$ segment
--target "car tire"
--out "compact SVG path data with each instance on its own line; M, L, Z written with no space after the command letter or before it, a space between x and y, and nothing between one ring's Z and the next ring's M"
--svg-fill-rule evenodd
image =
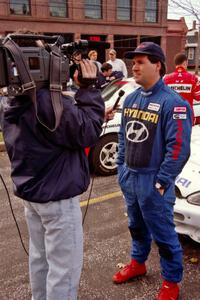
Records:
M91 150L89 161L90 159L90 165L92 166L92 170L96 173L104 176L113 175L117 173L117 168L116 161L118 149L118 138L117 134L112 133L114 134L108 134L100 138L100 139L93 149Z

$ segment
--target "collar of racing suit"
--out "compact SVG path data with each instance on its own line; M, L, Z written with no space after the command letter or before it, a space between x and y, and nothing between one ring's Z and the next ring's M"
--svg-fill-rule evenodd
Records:
M155 84L156 85L153 85L150 89L146 90L145 91L142 87L141 90L141 95L145 96L146 97L150 96L155 93L156 93L157 90L160 89L161 86L165 84L164 83L161 77Z
M180 73L186 72L186 69L185 68L181 66L177 66L175 70L175 72Z

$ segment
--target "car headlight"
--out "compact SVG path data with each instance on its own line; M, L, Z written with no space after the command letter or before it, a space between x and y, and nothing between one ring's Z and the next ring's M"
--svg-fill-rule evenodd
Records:
M192 194L187 197L187 202L191 204L200 206L200 192L198 192L193 194Z

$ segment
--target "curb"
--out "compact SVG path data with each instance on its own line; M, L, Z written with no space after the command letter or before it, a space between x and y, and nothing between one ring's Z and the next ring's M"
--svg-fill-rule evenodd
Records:
M0 152L6 151L5 146L6 145L2 142L0 142Z

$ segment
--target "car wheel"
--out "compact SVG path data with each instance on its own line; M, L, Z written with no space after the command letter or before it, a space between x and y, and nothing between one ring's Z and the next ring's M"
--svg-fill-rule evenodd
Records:
M118 138L117 134L109 134L100 138L100 139L93 149L92 149L90 157L90 163L91 161L93 171L101 175L113 175L117 173L117 168L116 161L118 149Z

